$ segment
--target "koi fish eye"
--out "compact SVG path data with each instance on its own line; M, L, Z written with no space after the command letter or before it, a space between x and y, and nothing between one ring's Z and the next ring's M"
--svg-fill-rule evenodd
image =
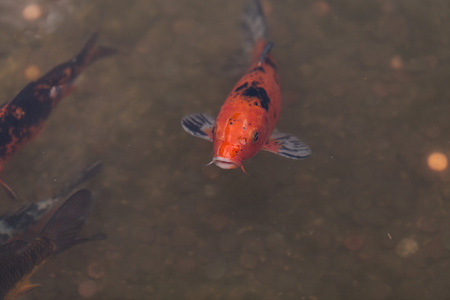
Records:
M254 143L255 142L258 140L259 136L259 132L257 131L256 130L253 134L252 138Z

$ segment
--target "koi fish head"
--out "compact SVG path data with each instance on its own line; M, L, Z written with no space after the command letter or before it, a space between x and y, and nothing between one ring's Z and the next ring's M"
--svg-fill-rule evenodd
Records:
M250 118L250 116L242 113L237 112L230 116L223 118L219 113L213 132L214 155L213 162L219 167L225 169L234 169L242 166L242 162L256 154L262 147L266 139L266 129L260 118Z

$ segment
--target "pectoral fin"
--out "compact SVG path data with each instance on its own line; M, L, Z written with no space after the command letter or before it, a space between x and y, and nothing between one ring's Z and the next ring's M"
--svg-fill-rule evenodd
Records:
M295 159L302 159L308 157L311 153L309 146L304 143L296 137L289 134L274 131L265 144L262 149L288 158Z
M38 284L32 284L29 280L30 275L28 275L12 290L7 294L5 299L15 299L15 298L23 295L41 286Z
M215 118L212 116L207 114L197 113L198 114L193 114L183 117L181 123L184 130L194 136L205 139L211 141L213 140L213 136L212 131L214 127L215 123Z
M39 285L41 284L32 284L28 282L26 285L21 286L19 290L17 292L17 296L23 295L41 286Z

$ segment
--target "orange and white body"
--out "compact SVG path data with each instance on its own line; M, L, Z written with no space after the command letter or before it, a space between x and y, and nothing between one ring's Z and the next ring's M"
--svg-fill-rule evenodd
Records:
M246 74L240 79L231 91L221 109L215 122L213 135L214 163L220 167L227 169L240 167L243 161L255 155L258 151L262 149L274 129L280 115L281 101L281 96L278 76L275 65L269 54L262 56L264 49L269 50L271 44L261 40L256 45L253 57L253 62Z
M209 115L203 114L196 114L185 116L182 120L182 126L189 134L213 141L214 156L212 161L218 166L224 169L231 169L241 167L243 161L253 156L262 149L290 158L299 159L309 156L311 152L308 146L292 135L280 133L274 130L280 116L281 104L281 96L277 68L273 59L270 54L273 43L265 41L266 32L264 18L260 4L258 0L249 0L245 8L244 15L244 32L250 39L253 46L252 63L245 75L237 82L225 101L216 119Z

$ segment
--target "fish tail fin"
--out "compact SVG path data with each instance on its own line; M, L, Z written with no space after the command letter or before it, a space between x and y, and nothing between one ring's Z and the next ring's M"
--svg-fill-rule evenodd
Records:
M55 201L65 197L74 190L80 185L86 182L100 172L102 168L102 164L100 160L97 160L92 163L88 165L80 172L57 193L52 196Z
M243 47L245 52L250 53L253 51L257 42L263 40L267 40L267 28L266 23L261 4L259 0L247 0L244 9L242 21L242 33Z
M106 234L97 234L90 237L81 237L79 234L87 218L91 211L93 204L90 192L84 189L76 192L59 208L42 229L39 235L49 237L54 241L55 245L54 255L78 244L94 240L102 240L106 239Z
M113 48L104 46L100 46L96 44L97 39L98 35L98 32L94 32L91 36L86 43L84 47L78 55L74 58L74 62L79 68L83 69L89 65L96 60L105 57L109 56L117 52L117 50Z
M49 93L54 105L73 90L73 82L82 71L96 60L113 54L117 52L116 49L97 45L96 43L98 32L94 32L86 43L81 52L70 60L53 68L37 81L50 85L50 89ZM34 88L34 85L30 86Z

